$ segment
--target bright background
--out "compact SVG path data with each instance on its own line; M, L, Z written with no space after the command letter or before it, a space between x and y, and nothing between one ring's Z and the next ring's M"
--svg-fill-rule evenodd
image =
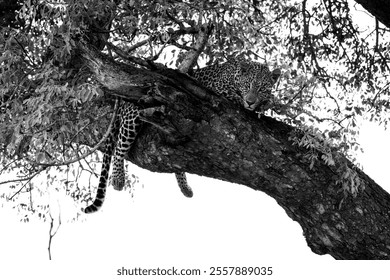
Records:
M292 221L273 199L264 194L245 187L194 175L189 175L188 180L194 191L194 198L190 199L184 197L177 186L174 174L152 173L132 165L130 170L137 175L144 186L136 189L134 198L109 188L103 209L96 214L88 215L80 221L72 223L65 221L73 217L80 207L60 194L52 194L51 203L54 215L59 201L63 222L52 242L52 262L48 261L49 224L36 221L28 223L19 223L16 214L0 208L0 279L20 279L25 276L34 279L62 279L87 277L97 279L115 279L123 277L134 279L257 279L264 276L227 276L177 277L117 276L117 269L138 267L147 268L199 268L206 271L212 266L272 266L274 273L269 279L326 279L336 276L346 276L350 279L389 279L388 262L353 261L337 262L327 255L319 256L311 252L304 239L301 228L298 223ZM364 171L384 188L390 191L390 178L386 159L390 158L390 133L375 125L364 122L361 131L360 143L366 152L358 158L364 167Z

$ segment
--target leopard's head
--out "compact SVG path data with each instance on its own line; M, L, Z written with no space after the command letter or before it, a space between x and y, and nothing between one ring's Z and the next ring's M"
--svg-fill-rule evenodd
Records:
M244 107L248 110L252 111L260 107L260 108L270 103L273 98L273 96L271 92L274 85L278 79L281 74L280 69L275 69L271 72L268 68L267 65L254 62L241 61L239 64L239 70L235 76L235 82L240 91L241 97L241 102Z

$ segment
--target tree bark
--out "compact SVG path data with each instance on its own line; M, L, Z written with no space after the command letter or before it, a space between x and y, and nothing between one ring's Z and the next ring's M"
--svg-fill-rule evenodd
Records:
M263 115L260 119L255 113L247 111L204 89L188 76L173 70L167 69L156 71L141 70L131 66L119 65L98 53L87 50L83 56L95 76L110 93L134 101L139 99L142 87L146 93L140 101L147 101L156 107L144 110L143 119L150 124L145 125L127 159L140 167L157 172L176 172L183 171L244 185L256 190L262 191L274 198L290 217L302 226L305 238L312 251L318 254L329 254L338 259L390 259L390 232L388 219L390 211L390 195L360 170L356 171L366 187L355 198L350 195L345 196L336 181L338 177L336 173L339 163L330 167L318 161L311 170L310 163L305 157L308 151L291 143L289 136L295 128Z

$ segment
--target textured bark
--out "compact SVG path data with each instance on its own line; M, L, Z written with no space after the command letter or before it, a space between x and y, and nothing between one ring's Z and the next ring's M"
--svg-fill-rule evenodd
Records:
M390 195L360 170L357 171L367 187L357 197L345 196L336 183L337 176L335 172L338 166L330 167L319 163L310 170L310 164L304 156L307 151L292 144L288 137L294 128L265 116L258 119L256 114L240 108L217 96L198 86L190 77L170 69L152 72L122 65L116 65L108 59L93 52L84 55L85 60L101 83L107 87L111 93L136 101L139 95L136 84L148 89L148 97L143 99L160 106L145 110L145 120L153 124L146 124L128 158L138 166L157 172L174 172L183 171L244 185L256 190L263 191L275 199L285 210L290 217L302 226L306 240L312 251L318 254L329 254L338 259L390 259L390 230L389 225ZM124 90L124 79L129 82L128 91Z

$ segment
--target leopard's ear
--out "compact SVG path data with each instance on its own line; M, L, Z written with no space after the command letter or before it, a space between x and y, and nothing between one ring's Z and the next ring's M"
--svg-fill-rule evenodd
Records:
M276 83L276 82L279 78L281 75L281 70L278 68L277 68L273 70L271 74L272 74L272 78L274 83Z

